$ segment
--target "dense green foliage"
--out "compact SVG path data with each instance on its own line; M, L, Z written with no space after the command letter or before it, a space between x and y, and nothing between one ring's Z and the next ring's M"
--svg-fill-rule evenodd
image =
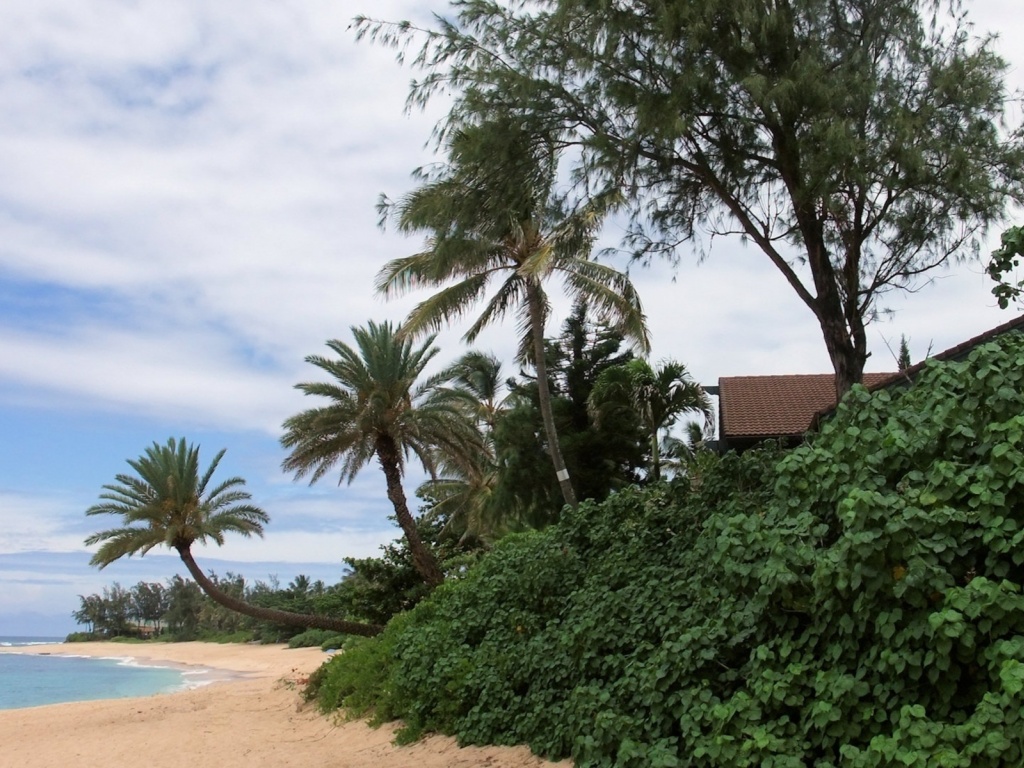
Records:
M562 326L560 335L545 344L551 406L564 458L578 498L603 500L610 492L640 480L645 442L639 419L628 398L621 398L622 407L599 422L588 410L589 397L599 376L606 370L634 359L631 351L623 348L623 335L604 323L590 321L584 304L577 304ZM510 392L506 409L495 422L494 442L498 472L494 495L495 503L515 510L518 516L502 515L507 522L540 528L556 520L563 505L556 478L547 469L551 461L544 448L542 417L536 378L521 375L508 381Z
M397 614L410 609L430 593L431 589L419 575L415 567L407 539L403 537L381 547L380 556L363 558L344 558L349 571L340 583L329 588L318 602L320 609L328 613L356 616L363 620L383 624ZM449 526L449 520L428 506L426 513L416 519L417 528L423 541L429 545L447 578L456 577L477 557L477 551L461 539L460 531Z
M528 743L541 755L574 755L578 766L1004 766L1024 762L1024 453L1024 337L1014 334L974 351L968 361L929 365L912 388L871 393L856 387L812 441L782 458L761 452L703 461L687 482L621 491L600 505L587 503L544 531L507 537L461 581L447 584L375 639L364 641L328 664L312 686L323 707L341 705L405 720L410 736L427 729L456 734L464 743Z
M288 648L298 648L317 647L327 650L340 648L344 641L346 635L328 630L316 629L309 629L292 637L288 642Z
M79 596L81 607L72 613L73 619L89 628L79 639L111 639L117 636L182 641L193 640L218 641L231 637L236 642L255 641L270 643L286 642L301 633L324 638L311 645L322 645L327 638L338 636L335 630L313 630L303 633L301 626L264 621L237 612L217 603L202 591L196 583L176 575L163 584L156 582L140 582L127 589L115 582L100 593ZM273 576L267 581L247 582L243 576L229 572L222 577L210 571L208 578L221 591L257 607L300 613L337 615L340 603L347 608L347 603L336 597L341 585L328 588L320 581L312 581L302 574L282 588Z
M444 529L425 536L437 547L451 546L445 535L455 534L461 547L492 542L509 532L541 527L557 521L564 499L545 447L545 431L536 376L522 369L513 377L503 379L496 359L473 351L450 369L459 373L453 383L471 415L481 427L487 448L470 472L465 466L445 466L437 478L425 482L417 492L426 503L423 512L428 519L445 518ZM551 406L564 464L571 475L577 498L602 500L617 489L650 479L651 429L638 411L636 394L633 387L605 387L599 409L593 408L593 390L603 375L638 363L619 330L590 316L588 305L577 303L562 325L559 335L545 342L545 362ZM682 399L675 399L667 408L684 410L705 395L693 384ZM679 413L662 417L659 426L663 433ZM668 382L668 397L674 397L674 382Z

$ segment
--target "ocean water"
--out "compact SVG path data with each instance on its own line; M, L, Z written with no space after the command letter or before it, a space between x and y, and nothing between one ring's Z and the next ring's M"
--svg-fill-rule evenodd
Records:
M125 658L99 659L59 655L35 655L28 653L0 653L0 709L10 709L76 701L143 696L183 689L204 683L203 676L168 667L141 665L130 659L131 647L125 646ZM0 646L11 649L51 642L61 642L62 638L0 637ZM74 653L74 644L68 644L67 653Z

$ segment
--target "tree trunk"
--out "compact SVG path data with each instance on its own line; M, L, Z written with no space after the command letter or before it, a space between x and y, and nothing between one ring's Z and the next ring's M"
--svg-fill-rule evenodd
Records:
M530 329L532 336L539 405L545 430L549 451L559 484L565 503L575 509L578 505L577 498L562 456L553 414L546 368L544 342L544 320L543 301L540 287L531 281L527 287Z
M836 403L855 385L861 381L867 356L863 311L858 305L861 295L859 284L859 252L846 251L842 273L838 274L831 258L825 235L825 226L819 203L804 187L798 145L791 134L785 131L776 136L776 150L783 179L793 204L815 290L813 297L777 254L772 260L781 269L804 303L811 309L818 321L835 376ZM840 281L846 277L845 297L840 294ZM762 242L762 249L771 254Z
M391 436L379 435L375 447L378 459L386 478L388 499L392 502L398 522L408 542L414 565L429 587L435 587L444 582L444 575L435 557L423 542L420 536L414 519L409 510L402 483L399 448Z
M222 591L205 575L192 556L188 545L177 547L180 557L199 586L209 597L219 604L238 613L260 620L285 625L327 630L368 637L378 635L384 628L378 625L354 622L323 616L299 614L275 609L259 608L236 598Z
M867 355L851 336L841 312L829 312L819 316L819 320L825 344L833 366L835 377L836 403L856 384L861 382Z
M656 429L652 434L651 441L652 463L652 479L656 482L661 479L661 468L660 445Z

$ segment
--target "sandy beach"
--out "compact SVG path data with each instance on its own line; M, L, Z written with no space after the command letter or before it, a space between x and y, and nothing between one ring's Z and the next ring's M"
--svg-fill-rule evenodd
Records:
M237 677L188 691L138 698L70 703L0 712L0 749L4 764L24 768L52 768L144 765L150 768L389 768L536 768L555 765L568 768L572 762L552 763L535 758L527 748L459 748L452 739L436 736L403 748L392 744L394 728L386 726L374 730L361 721L345 722L319 714L299 697L300 682L327 658L319 649L288 649L282 646L223 645L203 643L133 645L106 643L89 643L8 649L21 652L123 657L211 668L233 673Z

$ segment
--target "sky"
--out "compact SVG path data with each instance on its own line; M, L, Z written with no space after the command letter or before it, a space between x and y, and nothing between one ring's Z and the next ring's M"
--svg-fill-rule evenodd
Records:
M312 487L282 472L281 422L313 404L293 387L318 376L304 357L325 352L328 338L351 342L350 328L371 319L400 321L419 297L385 301L373 294L373 276L387 260L414 252L421 242L379 229L374 205L382 192L394 197L411 189L410 171L432 159L428 138L445 105L407 115L403 106L413 72L396 64L393 52L357 40L349 27L353 15L419 20L446 5L398 0L355 1L127 0L7 0L0 5L0 635L62 635L73 630L78 598L110 584L163 580L184 570L170 552L117 562L101 572L91 567L83 539L106 522L83 516L106 485L152 442L180 436L200 445L204 463L225 447L219 478L238 474L271 518L264 539L231 539L221 548L197 548L196 557L205 568L285 583L301 573L333 583L343 574L342 558L370 556L395 536L380 470L370 464L350 486L327 477ZM648 316L655 359L681 360L704 385L728 375L829 372L830 367L815 319L759 252L733 238L717 238L710 259L631 269ZM901 334L907 335L913 360L949 347L1013 317L995 306L987 279L978 263L953 266L915 294L890 297L888 314L870 327L868 370L891 370ZM979 32L998 31L997 50L1010 62L1009 87L1024 90L1024 52L1012 42L1024 38L1017 0L977 0L968 3ZM487 333L478 346L511 360L516 330L512 321ZM464 350L457 328L441 334L439 363L451 361ZM411 469L405 484L410 497L422 475ZM568 307L559 304L549 329L556 330Z

